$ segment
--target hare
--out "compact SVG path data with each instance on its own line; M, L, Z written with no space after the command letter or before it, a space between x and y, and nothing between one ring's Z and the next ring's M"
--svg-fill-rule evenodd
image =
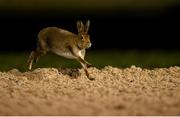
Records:
M48 27L41 30L38 35L38 41L36 50L31 52L31 53L28 59L28 66L30 70L35 59L36 63L38 59L45 54L50 51L60 56L62 56L69 59L74 59L78 61L82 66L85 72L88 79L93 80L95 79L93 78L91 78L88 72L87 68L91 66L91 64L84 60L85 54L85 50L91 47L91 43L89 34L88 33L90 23L89 19L84 26L83 21L77 21L77 26L78 34L75 34L66 30L60 28L54 27Z

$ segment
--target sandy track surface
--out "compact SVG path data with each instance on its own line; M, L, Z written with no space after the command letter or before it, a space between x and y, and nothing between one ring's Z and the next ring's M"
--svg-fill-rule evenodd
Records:
M93 68L88 68L91 75L97 79L95 81L91 81L87 79L84 73L83 69L76 70L74 69L64 69L46 68L42 68L36 69L30 72L26 72L22 73L15 69L11 70L7 72L0 72L0 115L180 115L180 67L161 68L159 69L157 68L152 70L144 69L138 67L132 66L129 68L122 69L109 66L107 66L101 69Z

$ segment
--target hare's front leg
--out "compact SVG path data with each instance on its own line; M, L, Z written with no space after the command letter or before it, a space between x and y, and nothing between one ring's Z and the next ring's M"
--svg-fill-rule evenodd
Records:
M91 64L84 59L85 54L85 50L83 50L79 51L80 60L81 59L83 59L79 61L81 61L88 67L86 68L92 67L92 64Z
M92 67L92 64L91 64L85 60L81 57L79 55L78 60L79 62L84 64L87 68Z
M94 78L90 77L89 73L87 69L88 65L91 66L91 64L90 64L83 59L84 57L80 54L80 50L75 49L75 47L73 50L73 48L69 46L70 47L68 47L71 53L75 56L77 61L81 64L85 72L88 79L90 80L94 80Z
M93 67L92 66L92 64L84 60L86 63L87 68Z
M85 60L80 57L77 56L77 60L82 66L85 72L88 79L90 80L94 80L94 78L90 77L89 73L87 69L87 64Z

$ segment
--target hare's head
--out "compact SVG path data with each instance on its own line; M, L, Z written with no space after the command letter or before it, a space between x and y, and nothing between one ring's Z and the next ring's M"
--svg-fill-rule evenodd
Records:
M78 36L78 44L79 48L84 49L90 48L91 46L90 37L88 33L89 28L90 24L90 21L88 20L85 25L84 25L82 21L77 21Z

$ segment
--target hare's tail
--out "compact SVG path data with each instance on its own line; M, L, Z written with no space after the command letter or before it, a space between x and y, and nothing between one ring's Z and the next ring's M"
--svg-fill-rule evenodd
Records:
M28 59L27 63L29 70L31 70L33 62L36 57L35 56L35 51L32 51L30 54L29 58Z

